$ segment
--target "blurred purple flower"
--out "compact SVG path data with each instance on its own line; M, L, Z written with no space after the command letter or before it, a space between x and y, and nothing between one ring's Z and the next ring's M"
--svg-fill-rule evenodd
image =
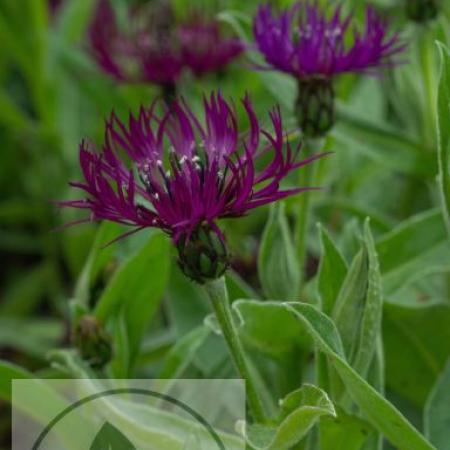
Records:
M324 154L317 154L303 160L295 161L300 148L293 149L285 139L280 111L276 107L270 114L273 132L261 129L248 96L242 100L251 128L245 137L240 137L236 113L219 92L204 100L204 126L184 102L175 101L170 108L165 107L161 116L155 112L156 102L148 109L142 108L137 118L130 114L128 124L122 123L113 113L106 126L105 142L100 153L91 152L84 141L80 147L80 162L85 181L71 184L88 194L86 198L63 202L61 205L90 210L91 216L86 221L108 220L132 226L137 230L149 227L160 228L170 236L176 244L187 242L205 224L223 242L222 234L216 224L217 219L241 216L255 208L313 188L282 189L279 183L292 171L307 165ZM264 154L266 163L259 171L256 167L256 160ZM263 146L261 141L263 136L267 142ZM130 167L125 161L131 161Z
M395 58L405 47L399 40L398 34L389 34L386 23L376 13L372 7L367 7L364 30L361 32L352 26L352 14L343 15L340 6L333 9L330 13L318 5L317 1L305 1L297 4L278 15L274 14L270 5L261 5L254 20L253 29L257 47L271 67L290 74L299 79L318 77L330 78L335 75L347 72L368 72L380 67L390 66L395 62Z
M91 52L102 70L119 81L134 82L149 82L172 88L180 75L183 67L183 62L180 50L171 30L171 24L172 20L170 8L166 3L161 3L155 11L136 8L129 10L129 17L128 30L123 30L119 28L114 11L109 0L99 0L94 17L89 29L89 36Z
M209 72L219 72L225 68L230 62L241 54L244 50L243 42L237 38L228 38L223 36L218 22L213 20L206 20L197 15L188 22L180 26L178 33L184 61L187 67L189 67L196 76L200 77Z
M62 0L48 0L49 10L51 14L51 15L55 15L57 11L60 7L62 3Z
M177 81L184 68L190 68L196 76L201 76L208 72L219 71L243 51L243 45L237 38L224 38L216 21L203 18L198 14L192 15L190 19L183 24L176 23L168 0L162 0L146 7L129 8L127 30L120 28L109 0L99 0L89 31L89 37L91 52L102 70L117 80L127 82L149 82L158 84L173 91Z

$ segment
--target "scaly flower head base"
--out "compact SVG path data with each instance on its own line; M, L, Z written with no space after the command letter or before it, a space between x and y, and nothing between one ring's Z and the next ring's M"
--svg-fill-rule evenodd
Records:
M439 12L440 8L440 0L405 0L407 14L410 19L417 22L422 23L432 20L436 18Z
M159 116L156 103L149 109L141 108L138 117L130 116L128 124L124 124L113 114L107 124L105 143L101 153L91 152L83 141L80 151L80 160L85 182L72 184L88 195L80 200L64 202L65 206L87 209L91 212L91 220L109 220L132 226L136 229L151 227L160 228L172 238L180 253L180 265L187 274L199 281L220 275L228 265L223 236L217 225L217 219L240 217L255 208L312 188L283 189L280 184L290 172L313 161L323 155L314 155L307 159L298 161L297 157L300 147L292 149L290 143L285 141L280 111L277 107L270 114L273 131L261 129L250 101L247 97L242 101L251 128L245 138L240 137L236 113L220 94L212 94L210 98L204 100L204 119L203 123L184 102L176 101ZM270 160L260 171L256 167L256 160L263 155L267 158L271 154ZM194 262L198 267L192 268Z
M298 123L305 136L313 138L323 136L333 127L335 120L335 98L332 80L325 78L316 77L309 79L302 79L298 80L298 94L295 106L295 111Z
M229 266L229 255L220 231L211 227L211 225L205 223L198 226L187 239L182 236L177 243L177 248L179 256L178 263L184 274L190 278L202 284L210 280L216 279L223 275Z

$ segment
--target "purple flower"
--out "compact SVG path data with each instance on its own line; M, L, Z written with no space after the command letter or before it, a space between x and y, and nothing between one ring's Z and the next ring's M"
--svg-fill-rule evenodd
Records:
M71 184L87 195L82 199L63 202L61 205L90 210L91 221L108 220L132 226L135 231L148 227L159 228L168 234L181 251L193 239L206 234L207 241L216 240L215 248L223 246L224 239L217 225L217 219L239 217L258 207L313 188L309 187L285 189L280 186L283 179L292 171L312 162L324 154L315 155L303 160L295 161L300 148L293 149L285 139L280 111L277 107L269 114L273 132L261 128L248 97L241 100L251 127L248 134L243 138L238 127L236 112L219 93L204 99L204 121L203 125L184 101L174 101L170 108L163 107L163 113L158 116L156 102L149 109L141 108L138 117L131 115L127 124L120 121L113 113L106 125L105 143L100 153L92 152L84 141L80 148L80 162L85 181ZM256 160L262 156L266 164L256 166Z
M171 31L171 12L169 7L161 6L155 11L149 11L139 8L129 9L129 16L128 31L119 28L114 11L109 0L99 0L93 20L89 28L89 37L91 53L102 70L119 81L132 82L151 82L168 88L175 84L183 68L183 62L179 47Z
M364 30L359 32L352 24L352 14L343 16L340 5L330 12L321 9L316 1L304 1L277 15L273 14L271 5L261 5L254 20L253 29L257 47L271 67L290 74L299 79L307 79L313 77L321 77L330 78L335 75L347 72L368 72L380 67L390 66L395 62L395 57L404 49L404 45L400 43L398 34L388 34L387 24L376 13L372 7L367 7Z
M223 37L218 21L211 21L195 16L188 22L180 26L178 33L183 56L185 64L189 67L196 76L200 77L209 72L219 72L234 59L242 53L244 49L243 43L237 38L231 38Z
M367 7L364 31L358 31L352 24L352 14L343 16L340 5L330 11L321 8L317 1L306 0L277 15L273 14L270 5L260 6L252 25L257 47L264 57L270 68L279 70L295 77L298 83L298 94L295 104L295 111L299 125L305 136L313 138L324 136L332 127L335 121L335 112L333 79L336 75L349 72L373 73L379 67L389 67L395 64L397 55L406 47L399 41L399 34L390 34L385 23L371 7Z

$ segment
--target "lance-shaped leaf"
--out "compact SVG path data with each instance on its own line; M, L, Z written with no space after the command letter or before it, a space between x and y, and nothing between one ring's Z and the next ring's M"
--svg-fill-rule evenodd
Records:
M283 202L272 205L270 215L263 234L259 255L258 264L258 270L259 276L265 295L269 298L283 300L294 300L298 292L300 280L300 270L287 220L285 214Z
M374 242L371 234L368 219L364 224L363 245L361 250L355 257L345 279L333 310L332 315L339 330L348 360L358 373L365 377L374 356L377 340L380 334L381 326L382 307L381 278L378 260Z
M440 450L450 450L449 432L450 416L450 359L443 372L436 383L431 393L428 398L425 408L424 417L424 423L425 433L429 440Z
M247 439L250 445L256 450L281 450L290 449L304 438L307 433L318 420L322 416L335 416L335 410L333 405L325 392L317 387L306 384L299 389L290 393L280 402L281 410L278 420L277 426L270 427L260 425L250 426L247 433Z
M322 309L327 315L330 315L348 270L346 261L326 230L319 225L320 238L321 244L321 257L318 275L318 289L322 304Z
M112 278L100 297L95 308L95 314L97 318L105 323L116 318L119 314L123 316L123 323L126 328L128 342L129 362L129 367L125 368L124 374L133 367L140 348L142 338L161 301L169 278L170 262L169 241L160 233L151 235L147 242L134 254L124 261ZM148 279L151 272L151 280Z
M210 333L210 329L203 325L196 328L180 339L178 341L170 350L165 358L165 362L160 370L158 377L161 379L170 379L179 378L182 374L184 370L188 367L195 355Z
M110 261L115 249L112 245L104 247L120 234L120 227L118 224L111 222L103 222L98 229L95 239L88 257L76 284L74 296L75 300L81 304L87 306L89 303L89 292L91 288L103 267Z
M438 155L439 171L438 182L442 200L442 207L447 228L450 234L450 54L448 48L441 43L437 43L440 51L441 61L441 74L438 93L438 103L437 107L438 119Z

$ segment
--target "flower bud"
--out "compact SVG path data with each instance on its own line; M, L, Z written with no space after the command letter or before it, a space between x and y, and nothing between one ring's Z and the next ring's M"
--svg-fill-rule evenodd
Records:
M112 354L111 338L97 318L90 315L85 315L80 319L75 327L73 334L73 341L81 356L85 360L93 367L97 368L101 368L111 360Z
M439 12L439 6L440 0L406 0L406 10L407 14L411 20L421 23L423 23L436 18Z
M317 77L298 81L298 95L295 106L295 111L299 126L306 137L314 138L323 136L331 129L335 121L334 89L331 80Z
M225 272L229 265L229 259L227 250L222 238L218 235L216 231L206 224L202 224L193 232L187 240L184 236L181 236L177 243L177 247L179 255L178 263L184 274L193 280L201 284L220 277Z

